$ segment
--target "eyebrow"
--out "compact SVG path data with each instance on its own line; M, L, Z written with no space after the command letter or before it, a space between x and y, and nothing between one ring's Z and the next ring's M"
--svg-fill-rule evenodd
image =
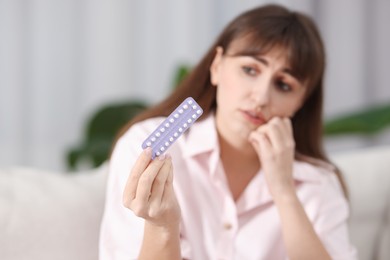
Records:
M265 66L269 66L269 62L265 59L261 57L257 56L249 56L260 62L261 64L262 62ZM284 68L283 71L284 72L295 78L298 82L299 81L296 76L293 75L292 70L288 68Z

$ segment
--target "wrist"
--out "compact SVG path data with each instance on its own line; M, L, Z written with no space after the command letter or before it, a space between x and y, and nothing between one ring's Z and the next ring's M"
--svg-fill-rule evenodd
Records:
M165 226L157 225L154 223L147 221L145 223L145 233L149 234L153 234L153 236L156 236L164 240L169 240L173 238L179 237L180 233L180 228L179 223L172 224Z
M157 225L154 223L147 221L146 220L144 228L144 234L142 246L138 259L181 259L180 248L180 231L179 224L172 225L166 226Z
M275 204L288 203L292 203L298 200L298 198L296 194L295 187L293 186L286 186L282 188L281 188L276 192L273 195L273 199L275 203Z

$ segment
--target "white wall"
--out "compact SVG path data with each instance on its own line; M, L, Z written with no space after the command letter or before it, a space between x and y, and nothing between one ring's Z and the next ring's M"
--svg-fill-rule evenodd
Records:
M313 15L322 32L328 52L328 65L325 112L328 117L376 103L390 100L390 89L387 78L390 65L390 31L387 27L390 22L390 1L358 1L354 0L332 1L298 1L200 0L184 1L180 0L108 1L66 0L0 0L0 165L23 165L58 170L65 169L65 150L81 141L85 121L94 111L105 103L134 98L144 99L152 103L160 100L169 93L174 70L179 63L194 64L203 54L226 23L240 12L260 3L277 2ZM368 144L366 140L344 140L344 146ZM330 149L338 148L342 142L338 141L329 144ZM390 142L387 136L374 140L374 142Z

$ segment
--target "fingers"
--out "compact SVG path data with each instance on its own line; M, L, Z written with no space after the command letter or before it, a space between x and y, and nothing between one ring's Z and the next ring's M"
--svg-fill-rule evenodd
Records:
M172 165L168 176L167 183L165 183L169 186L172 186L173 182L173 165Z
M290 148L294 146L294 142L292 126L291 122L289 118L284 118L274 117L266 124L261 126L253 132L251 133L250 138L251 142L256 141L260 147L255 146L256 150L261 148L273 148L274 151L279 152L283 151L286 147ZM259 145L262 141L262 146Z
M283 152L286 148L289 149L294 148L294 140L291 122L289 118L274 118L271 122L267 133L269 136L270 141L272 145L272 146L276 152Z
M262 133L259 137L259 142L258 140L259 146L259 151L271 151L272 147L272 146L268 138L263 134ZM264 153L259 153L263 156L270 156L271 154L263 152Z
M156 177L159 173L163 166L165 162L165 156L163 155L158 157L157 158L157 159L152 161L146 169L142 174L139 179L137 187L136 194L135 198L141 202L146 203L148 202L149 198L151 195L153 182L155 181Z
M149 164L151 159L152 153L152 152L151 148L146 148L141 154L135 163L135 164L132 169L128 179L125 187L124 194L125 200L131 200L135 199L138 182L141 175L145 170Z
M174 195L173 186L173 165L172 165L168 174L167 181L166 180L164 191L162 195L162 200L163 202L166 198L171 196L172 197L176 195Z
M179 220L180 216L180 209L173 191L172 180L173 182L173 172L172 159L168 154L167 156L161 155L155 160L151 161L146 168L140 175L137 181L135 189L135 197L131 200L126 200L125 197L124 205L131 210L137 216L143 218L156 224L157 225L164 225L172 223L172 219ZM135 184L129 181L129 186L133 187ZM133 173L139 175L139 172ZM134 177L132 181L137 180ZM129 192L130 188L128 188L127 192ZM142 167L138 165L139 166L140 170ZM125 192L124 196L126 196L126 192Z
M167 155L164 163L154 180L151 189L151 194L149 200L150 203L153 204L155 203L160 204L162 200L163 195L170 173L171 175L172 169L172 162L171 157Z

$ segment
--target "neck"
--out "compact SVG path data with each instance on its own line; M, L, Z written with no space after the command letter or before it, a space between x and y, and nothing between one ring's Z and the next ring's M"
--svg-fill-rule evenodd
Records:
M245 172L251 175L257 173L260 167L260 162L257 154L252 145L248 141L242 142L229 142L218 133L218 137L220 146L220 153L221 159L225 167L226 174L234 174L240 172L242 173Z
M245 144L234 143L230 143L225 140L222 136L218 135L219 139L220 147L220 155L227 181L234 201L237 201L250 182L252 178L256 175L260 167L260 162L258 158L257 154L252 146L249 142Z

